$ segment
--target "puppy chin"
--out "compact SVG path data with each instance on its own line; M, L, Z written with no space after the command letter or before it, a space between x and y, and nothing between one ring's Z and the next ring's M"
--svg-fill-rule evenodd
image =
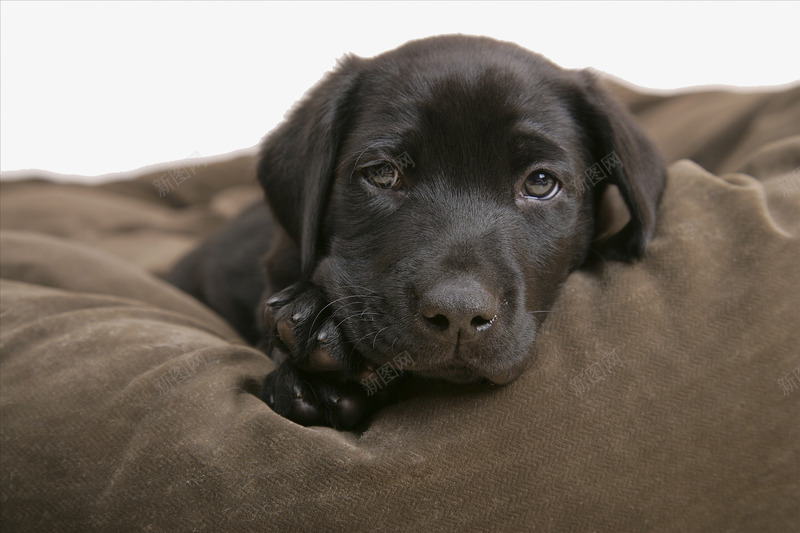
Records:
M452 383L461 384L476 384L482 382L489 382L498 385L505 385L515 380L520 374L522 370L512 369L497 374L486 371L475 370L465 366L458 366L456 367L445 367L436 369L414 370L414 374L424 378L445 380Z
M475 384L485 380L484 376L469 369L464 367L448 368L420 370L414 370L413 373L418 376L429 379L433 379L442 380L458 384Z

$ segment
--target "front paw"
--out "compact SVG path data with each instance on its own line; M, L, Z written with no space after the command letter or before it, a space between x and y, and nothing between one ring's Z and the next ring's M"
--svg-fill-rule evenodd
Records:
M288 361L284 361L277 369L266 377L260 395L261 399L280 415L304 426L321 425L333 427L337 429L350 429L356 426L370 414L375 406L375 398L369 398L368 392L355 382L337 378L331 373L318 374L305 372L295 367Z
M347 343L334 318L332 309L321 288L310 283L297 283L265 300L263 304L264 322L269 332L272 357L280 366L265 378L260 397L277 413L302 425L325 425L340 429L349 429L357 425L376 409L392 399L394 387L383 386L376 389L378 375L375 366L359 355L351 345Z
M365 363L344 340L333 316L333 309L327 301L321 288L309 283L297 283L268 298L264 305L264 320L270 333L273 347L286 354L293 365L298 368L310 372L340 372L350 377L363 370Z

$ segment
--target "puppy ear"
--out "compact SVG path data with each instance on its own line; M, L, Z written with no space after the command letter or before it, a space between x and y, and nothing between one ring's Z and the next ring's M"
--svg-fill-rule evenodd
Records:
M581 86L581 96L577 115L586 125L590 150L591 163L584 176L595 189L594 206L598 219L596 223L601 232L608 229L607 217L611 212L613 220L619 220L619 205L609 211L609 193L615 196L614 185L628 210L629 219L623 227L611 235L602 236L594 243L594 247L604 258L623 260L640 257L651 237L655 227L657 207L666 182L666 168L655 146L639 128L628 112L599 86L591 72L581 70L578 74Z
M310 276L316 262L319 231L329 187L332 182L339 149L353 105L361 59L353 56L347 56L300 100L282 123L266 137L262 145L257 172L258 179L265 192L267 201L279 222L300 250L302 271L305 276Z

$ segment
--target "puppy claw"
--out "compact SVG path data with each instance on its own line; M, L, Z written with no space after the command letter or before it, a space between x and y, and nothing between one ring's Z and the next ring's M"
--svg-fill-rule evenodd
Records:
M283 299L279 296L277 295L273 295L273 296L266 300L265 304L269 307L274 307L281 303Z

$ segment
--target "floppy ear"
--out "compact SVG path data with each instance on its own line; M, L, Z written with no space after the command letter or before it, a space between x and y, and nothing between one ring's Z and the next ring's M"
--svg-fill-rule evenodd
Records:
M341 60L335 69L329 73L303 97L280 125L268 135L262 145L257 172L258 179L265 192L267 201L279 222L300 250L302 273L307 277L311 275L316 261L319 232L326 200L333 177L339 148L352 110L361 59L352 55Z
M620 230L595 241L594 247L604 258L624 260L640 257L651 237L655 227L657 207L666 182L666 171L663 161L654 145L639 128L627 111L600 87L590 72L581 70L578 74L581 86L581 95L578 106L578 115L585 125L588 134L591 162L585 177L595 189L594 204L598 227L601 231L609 227L607 216L619 221L619 205L614 207L613 197L618 194L627 208L629 220Z

